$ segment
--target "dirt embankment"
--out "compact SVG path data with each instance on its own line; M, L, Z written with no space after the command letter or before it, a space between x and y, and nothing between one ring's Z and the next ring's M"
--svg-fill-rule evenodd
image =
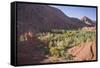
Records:
M88 43L83 43L79 45L73 47L68 50L69 53L73 56L75 61L81 61L92 60L96 60L96 42L86 42Z

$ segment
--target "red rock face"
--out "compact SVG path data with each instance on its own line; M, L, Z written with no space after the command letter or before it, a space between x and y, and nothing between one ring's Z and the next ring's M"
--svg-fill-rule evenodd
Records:
M91 60L96 60L96 43L94 42L86 42L88 43L84 43L76 46L68 50L69 53L73 56L74 56L74 60L77 61Z

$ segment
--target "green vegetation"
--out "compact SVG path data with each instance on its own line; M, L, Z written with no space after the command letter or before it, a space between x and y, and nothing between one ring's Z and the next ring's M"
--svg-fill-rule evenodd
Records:
M47 48L46 52L47 50L50 56L60 57L64 59L68 59L68 60L72 59L70 53L69 55L67 51L68 49L69 48L70 48L79 44L82 43L88 42L96 40L96 33L94 32L83 31L79 29L80 30L54 30L51 32L37 34L38 39L45 43L46 45L47 43Z
M19 39L21 42L26 41L30 39L35 38L33 36L38 39L45 44L46 44L46 46L42 46L42 45L37 46L37 48L39 48L45 51L45 53L49 56L63 59L64 60L71 60L74 58L68 53L68 49L74 46L76 46L86 42L91 42L96 40L96 32L94 31L95 32L91 31L85 31L80 29L78 30L52 30L51 32L39 33L35 35L32 35L32 32L30 37L30 33L25 33L21 35L20 35Z

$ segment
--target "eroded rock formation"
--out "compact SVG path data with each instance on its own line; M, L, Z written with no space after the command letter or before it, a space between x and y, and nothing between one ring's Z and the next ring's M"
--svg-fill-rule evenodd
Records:
M73 47L68 50L68 51L74 58L74 60L78 61L91 60L96 60L96 42L86 42L88 43L84 43Z

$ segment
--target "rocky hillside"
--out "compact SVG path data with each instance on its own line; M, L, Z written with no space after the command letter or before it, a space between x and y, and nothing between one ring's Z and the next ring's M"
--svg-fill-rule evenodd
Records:
M87 17L85 16L83 16L80 20L88 25L88 26L93 27L96 25L95 22L96 21L93 21Z
M18 30L18 34L29 31L31 31L35 33L36 32L42 32L49 31L53 29L75 29L82 28L82 27L90 25L91 24L83 23L85 22L85 18L87 18L89 21L90 22L92 21L86 17L82 17L84 18L80 20L80 19L75 18L71 18L67 16L60 10L56 8L48 6L49 5L39 5L33 4L35 5L31 4L30 5L28 4L17 4L17 23L18 21L17 25L18 23L17 27L19 31Z

